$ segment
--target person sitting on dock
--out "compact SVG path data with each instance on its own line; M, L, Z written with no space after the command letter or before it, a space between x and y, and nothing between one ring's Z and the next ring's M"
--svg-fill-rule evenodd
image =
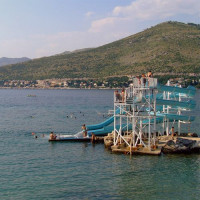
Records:
M83 137L87 137L87 132L85 124L83 124L82 127L83 133Z
M50 134L50 140L55 140L57 136L52 132Z

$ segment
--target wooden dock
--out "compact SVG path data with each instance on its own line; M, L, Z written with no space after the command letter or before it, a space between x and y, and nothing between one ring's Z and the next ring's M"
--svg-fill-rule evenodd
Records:
M120 144L115 146L111 146L111 149L113 153L131 154L149 155L160 155L162 152L162 147L165 146L168 141L173 140L174 142L178 139L176 138L181 138L183 139L197 141L199 144L200 142L200 138L196 137L173 137L173 138L170 136L163 136L159 137L160 140L158 142L155 147L150 149L146 147L140 146L135 147L131 147L131 148L124 145L125 144Z
M161 150L162 146L160 145L155 149L151 149L143 147L132 148L128 147L112 146L111 148L112 152L116 153L131 154L149 155L159 155L161 154Z

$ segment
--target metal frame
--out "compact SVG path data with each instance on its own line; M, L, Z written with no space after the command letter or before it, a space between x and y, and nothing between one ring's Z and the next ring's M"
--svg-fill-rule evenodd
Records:
M146 84L142 84L144 79L144 78L139 79L137 78L133 78L133 83L130 87L125 90L125 95L124 102L120 102L115 97L114 106L114 145L122 144L122 141L125 142L128 147L133 148L138 147L136 146L141 145L150 149L151 149L152 145L155 145L156 123L156 105L157 83L157 79L151 78L146 79ZM128 138L124 133L125 129L128 134ZM120 109L120 113L116 113L116 109ZM152 116L149 111L153 111L154 115ZM148 128L147 133L146 128Z

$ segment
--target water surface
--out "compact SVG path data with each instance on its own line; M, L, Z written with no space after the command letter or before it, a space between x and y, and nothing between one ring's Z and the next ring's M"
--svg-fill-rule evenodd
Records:
M113 90L22 90L2 89L0 92L0 162L0 199L108 199L195 199L199 199L200 193L200 158L199 154L189 155L163 155L158 157L152 156L132 156L113 154L107 150L100 144L94 146L90 143L49 143L46 137L42 138L42 134L46 134L50 132L73 134L79 132L82 124L91 124L100 122L105 120L106 114L109 109L113 109ZM200 128L199 107L200 91L195 97L198 103L196 109L192 113L197 116L196 120L191 127L185 126L186 131L189 127L191 132L199 132ZM34 139L31 132L35 132L38 135L39 139ZM34 94L37 97L26 97L30 94Z

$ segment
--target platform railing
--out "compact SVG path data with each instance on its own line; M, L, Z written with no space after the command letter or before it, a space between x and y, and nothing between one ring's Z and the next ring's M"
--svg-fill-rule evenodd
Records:
M120 91L116 90L114 93L114 102L117 103L125 103L125 102L137 97L139 100L139 96L141 99L141 93L140 89L145 89L145 90L149 88L157 88L157 79L155 78L145 77L147 78L142 77L140 78L133 78L133 83L129 85L131 86L129 87L124 90Z
M117 103L125 103L126 99L126 94L127 94L125 89L123 92L119 92L118 90L114 92L114 102Z
M156 88L157 86L157 78L145 77L140 77L142 78L137 77L135 78L134 76L133 81L133 87L136 88Z

